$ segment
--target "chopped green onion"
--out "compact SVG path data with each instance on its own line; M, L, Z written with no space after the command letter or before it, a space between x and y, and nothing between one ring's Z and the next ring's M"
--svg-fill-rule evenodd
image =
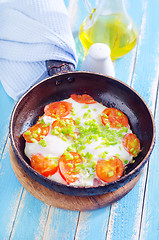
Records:
M104 112L103 116L108 119L108 117Z
M66 164L70 167L73 167L73 164L72 163L68 163Z
M102 152L102 153L97 156L104 159L107 157L108 152L104 151L106 152Z
M124 160L124 163L127 164L128 162L128 160Z
M33 138L37 138L39 136L35 133L32 134Z
M43 147L46 147L47 145L46 141L42 139L37 143Z
M117 115L120 116L122 116L122 113L118 111Z
M91 118L92 116L89 112L85 112L87 113L84 113L83 118ZM89 111L89 110L88 109L88 111Z
M81 108L88 108L90 106L87 105L85 105Z
M122 124L118 123L120 124L115 125L120 128L121 126L122 128Z
M32 138L30 139L32 143L34 143L38 142L36 139Z
M46 158L52 160L55 158L58 159L58 157L54 157L50 155L47 155Z
M79 125L81 121L81 117L77 117L79 118L76 118L75 123L77 125Z
M121 128L123 129L123 132L127 132L128 130L128 128L126 127Z
M84 146L80 146L79 150L83 150L87 147L83 145Z
M71 115L75 116L76 115L74 107L72 107Z
M48 124L43 124L42 127L45 128L43 127L48 127Z
M46 135L47 133L47 131L45 129L43 132L43 135Z
M105 126L107 128L109 128L110 127L110 123L108 121Z
M104 146L100 145L95 148L96 150L100 148L104 148L102 147Z
M40 134L41 132L41 128L38 128L36 131L37 134Z
M73 158L72 154L68 153L70 152L64 151L63 155L65 155L67 161L68 160L72 160Z
M62 137L60 138L64 141L67 141L67 138L66 137Z
M24 132L24 136L25 135L28 136L26 135L31 135L31 133L28 129L28 131Z
M41 119L40 123L42 124L46 124L45 123L44 119Z
M108 173L108 177L112 177L114 175L113 171L109 171Z
M134 148L132 148L131 147L130 152L133 152L134 150Z
M85 156L87 158L90 160L93 158L93 154L92 154L88 152L87 152Z

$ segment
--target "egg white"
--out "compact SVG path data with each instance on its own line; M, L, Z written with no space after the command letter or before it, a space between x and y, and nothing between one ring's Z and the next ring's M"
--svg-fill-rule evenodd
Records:
M47 145L46 147L41 146L38 142L34 143L30 143L26 142L25 151L26 156L30 159L32 155L37 154L37 153L41 154L45 157L49 155L56 157L60 157L69 145L69 143L63 140L57 136L53 135L50 132L44 139Z

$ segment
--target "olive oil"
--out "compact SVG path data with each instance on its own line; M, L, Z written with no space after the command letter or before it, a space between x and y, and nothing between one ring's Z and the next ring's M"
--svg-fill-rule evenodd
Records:
M95 8L92 12L92 14L85 19L80 28L79 37L81 42L84 47L84 48L88 50L91 45L95 43L104 43L108 45L110 47L111 51L111 56L112 60L118 59L119 58L126 54L131 50L133 49L136 44L138 37L138 29L131 20L128 22L124 15L115 13L116 14L106 15L101 15L97 17L97 20L93 17L95 13Z

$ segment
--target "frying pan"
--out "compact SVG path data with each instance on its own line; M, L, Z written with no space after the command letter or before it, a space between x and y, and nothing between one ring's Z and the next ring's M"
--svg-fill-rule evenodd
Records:
M114 78L109 77L105 75L85 72L69 72L52 76L36 84L27 91L16 104L12 113L10 124L10 133L11 145L17 160L27 174L36 181L51 190L64 194L76 196L90 196L103 194L115 191L125 185L138 175L148 160L153 148L155 140L155 126L152 114L151 113L143 99L130 87L124 83ZM69 96L74 93L79 94L89 94L97 101L104 104L107 107L113 107L119 109L127 115L132 131L136 134L140 141L142 150L136 158L134 163L128 165L123 175L120 179L110 183L106 183L104 186L90 187L84 187L70 186L59 183L49 179L36 172L30 165L30 160L25 156L24 151L25 142L22 133L35 123L38 119L39 116L43 115L43 107L51 102L58 101L71 97Z

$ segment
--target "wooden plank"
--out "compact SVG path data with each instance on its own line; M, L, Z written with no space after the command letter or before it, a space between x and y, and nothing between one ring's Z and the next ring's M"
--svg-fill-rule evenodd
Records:
M106 235L107 226L109 218L110 210L110 206L107 207L93 211L80 212L79 222L77 228L76 237L75 235L75 240L87 240L89 239L104 240Z
M17 208L19 204L23 190L23 189L19 183L13 172L10 164L9 153L8 154L9 146L9 141L8 141L4 150L1 161L0 174L0 203L1 201L0 208L0 235L1 239L7 239L9 236L12 230L12 226L13 226L17 211Z
M7 238L10 234L16 213L17 208L23 189L17 180L13 172L10 164L9 153L8 154L9 147L9 143L8 139L9 129L8 130L11 113L14 105L14 101L7 95L2 86L0 82L0 110L1 114L0 135L0 204L0 217L0 227L1 225L0 231L0 235L1 239L7 239Z
M64 210L52 207L51 207L45 231L43 238L43 239L50 240L55 239L53 240L58 240L60 239L65 240L69 240L74 239L75 232L78 219L79 212L77 211L72 211Z
M25 239L32 239L33 235L35 240L44 239L73 239L75 232L78 219L78 211L69 211L51 207L47 205L35 198L30 194L24 190L18 207L16 216L14 224L11 235L11 239L21 239L21 236L25 236ZM29 231L26 230L29 229Z
M155 1L144 1L143 6L143 12L141 29L139 42L137 50L136 63L135 67L135 71L133 75L133 88L139 92L141 96L145 99L152 111L154 111L155 107L156 96L157 90L157 72L156 72L158 64L156 60L158 54L156 50L158 46L158 28L156 20L157 16L158 16L157 11L153 12ZM138 239L140 232L140 224L142 216L142 210L144 198L144 194L146 182L147 170L147 166L146 166L139 182L129 195L122 199L116 204L112 206L111 216L108 228L107 239L118 239L119 233L120 231L120 238L124 240L130 239ZM153 35L153 44L150 44L150 42ZM156 239L154 238L146 238L149 239ZM150 158L150 163L152 160ZM145 239L144 237L140 239Z
M151 159L149 163L149 170L148 175L147 186L144 201L144 206L142 220L141 230L140 239L148 240L151 239L159 239L159 201L158 203L159 195L159 187L158 189L159 183L159 159L158 161L159 153L159 125L157 124L156 125L156 145L151 157ZM159 96L158 96L156 112L155 115L156 115L155 119L156 123L158 123L159 121Z
M42 239L43 234L47 220L48 215L49 211L49 206L48 206L42 202L35 198L25 190L24 190L20 201L17 210L16 218L15 219L14 224L11 235L10 234L10 239L21 239L22 237L26 239L34 239L39 240L37 239Z
M142 197L144 193L144 187L143 189L142 179L145 179L144 174L144 172L140 180L131 192L118 202L114 204L113 204L110 217L107 234L107 239L116 240L118 239L120 233L120 238L124 240L138 239L140 223L140 216L142 208L143 201Z
M152 1L148 0L150 1L145 1L145 5L143 6L144 10L142 21L142 27L139 40L138 51L136 61L135 71L133 85L132 85L134 89L136 89L139 93L145 100L153 111L155 106L154 105L156 96L155 96L154 92L156 91L158 83L158 46L159 48L158 40L159 32L157 19L159 20L158 14L157 10L159 6L159 2L154 0Z
M159 128L158 124L159 118L159 93L157 96L155 117L156 127L156 144L149 163L148 173L147 186L144 201L144 206L142 219L140 239L146 239L144 240L155 239L159 239L159 223L158 219L159 213L159 202L158 204L159 194L158 186L159 184L159 179L158 175L159 171L159 163L158 159L159 153ZM148 33L150 37L147 41L147 46L149 46L146 52L145 58L146 62L145 66L141 66L143 70L148 68L147 76L146 73L142 79L143 83L146 77L149 82L150 82L151 86L151 92L147 91L146 95L150 95L153 100L155 96L152 90L157 88L157 82L159 75L159 54L158 50L159 48L159 44L158 40L159 34L158 22L157 19L159 20L158 14L159 2L155 1L151 2L149 5L150 18L149 21L150 27ZM152 102L149 102L149 105L152 106Z

